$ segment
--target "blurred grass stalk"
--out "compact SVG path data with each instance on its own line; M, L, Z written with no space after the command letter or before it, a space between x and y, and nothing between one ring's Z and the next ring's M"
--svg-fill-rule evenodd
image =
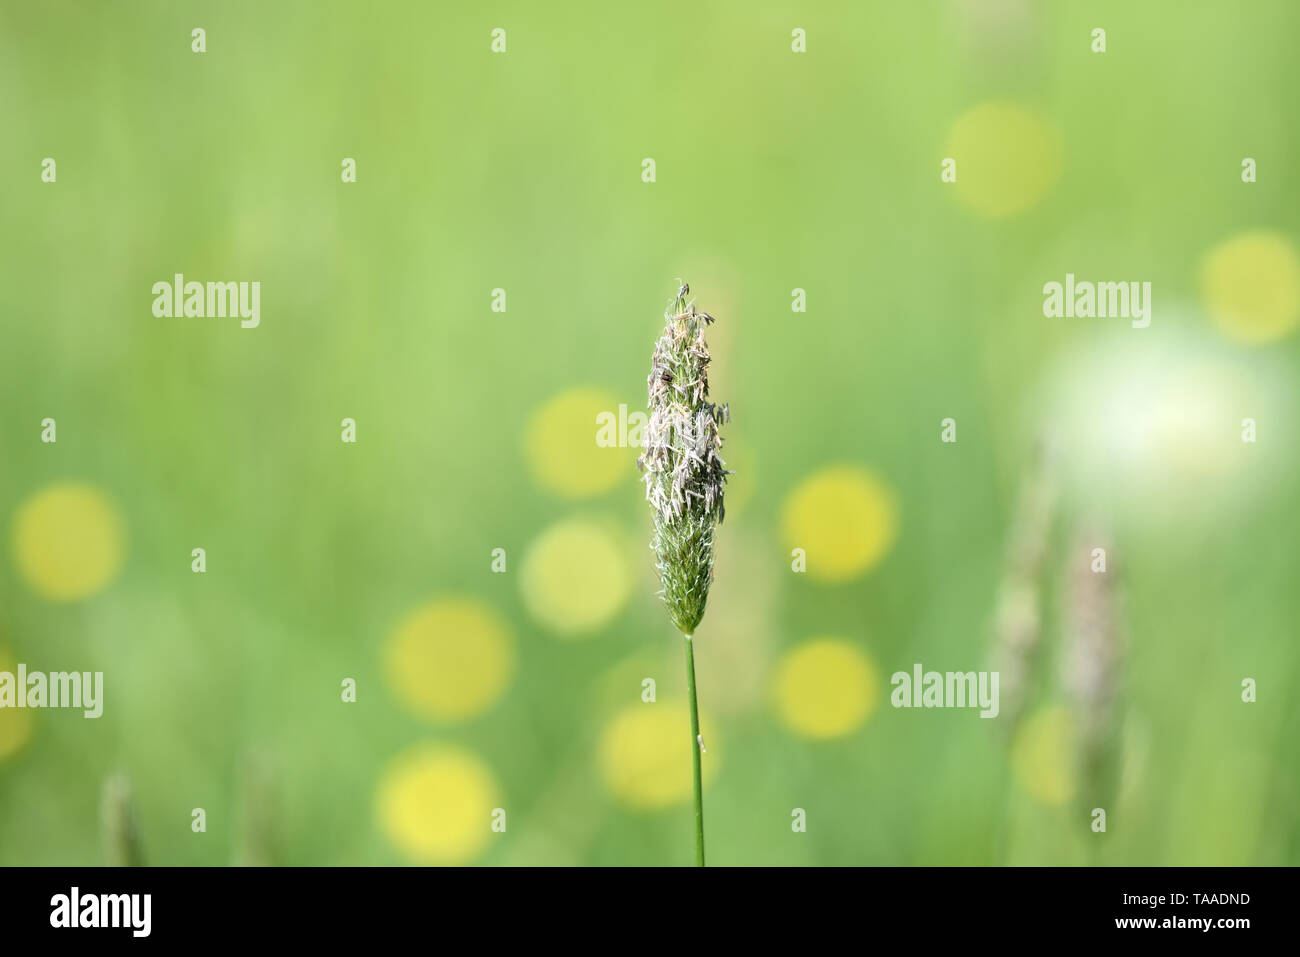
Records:
M1085 813L1097 808L1108 809L1118 792L1121 751L1121 685L1123 652L1115 568L1109 545L1112 539L1105 526L1094 519L1080 523L1076 532L1067 586L1067 615L1062 680L1072 710L1080 804ZM1107 550L1106 571L1094 571L1091 556L1092 549L1105 546Z
M250 755L245 757L240 776L240 816L239 841L235 856L235 865L249 867L265 867L275 865L275 856L273 845L273 806L274 775L266 758Z
M1005 743L1013 741L1038 674L1043 655L1044 619L1044 571L1056 518L1058 491L1049 438L1041 435L1036 441L1029 464L1025 465L1014 504L1003 572L998 591L992 625L993 655L1001 684L1001 727ZM993 860L1006 863L1009 822L1008 780L1004 779L997 824L993 836Z
M104 852L107 865L113 867L127 867L144 866L142 846L129 780L123 773L109 775L104 782L101 801L101 818Z
M1002 702L1001 708L1008 737L1013 734L1024 711L1037 660L1041 652L1043 632L1043 570L1052 534L1057 497L1057 489L1046 439L1040 439L1031 465L1027 468L1018 493L1003 577L1000 584L994 623L997 669L1000 673Z

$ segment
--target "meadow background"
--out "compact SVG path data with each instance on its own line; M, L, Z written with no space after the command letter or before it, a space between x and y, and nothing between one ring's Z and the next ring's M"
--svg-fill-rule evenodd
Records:
M635 451L595 445L595 414L643 407L650 350L679 276L715 316L713 394L734 410L724 455L734 471L711 605L697 638L710 864L1299 864L1300 503L1294 481L1300 293L1296 102L1300 6L1287 1L1056 4L1010 0L906 3L5 3L0 10L0 324L0 668L104 671L105 713L0 710L0 864L85 864L105 861L99 806L106 777L130 780L147 861L159 864L687 864L692 857L681 641L657 601ZM891 672L996 668L997 608L1021 498L1046 440L1059 489L1041 575L1041 649L1019 718L889 707ZM1088 830L1096 795L1079 763L1066 636L1080 516L1101 517L1116 603L1114 786L1106 835ZM189 279L262 282L261 323L153 317L151 285L180 271ZM1079 279L1153 282L1153 324L1043 317L1043 283ZM356 158L357 183L340 182L342 158ZM1242 157L1258 161L1258 182L1242 183ZM957 420L957 443L939 441L943 418ZM957 159L957 183L940 181L943 158ZM1093 27L1107 29L1107 52L1091 52ZM57 182L41 182L42 158L57 160ZM57 420L57 443L41 442L43 418ZM206 29L206 53L191 52L192 28Z

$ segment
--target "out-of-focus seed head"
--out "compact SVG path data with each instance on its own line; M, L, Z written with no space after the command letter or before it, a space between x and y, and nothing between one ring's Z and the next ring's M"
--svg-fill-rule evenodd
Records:
M1095 571L1090 550L1109 539L1105 525L1094 520L1081 524L1076 536L1067 583L1065 637L1062 661L1062 682L1073 708L1077 758L1082 789L1081 797L1088 806L1103 806L1115 794L1121 758L1123 639L1116 581L1118 573L1111 555L1106 571Z

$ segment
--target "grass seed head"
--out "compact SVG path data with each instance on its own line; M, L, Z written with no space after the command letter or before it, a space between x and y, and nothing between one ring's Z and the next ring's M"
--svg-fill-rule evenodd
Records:
M718 427L730 418L728 406L715 404L709 399L708 368L711 359L704 332L716 318L695 308L694 302L687 300L689 284L682 282L665 315L665 330L655 346L647 382L650 416L645 430L644 451L638 461L653 519L652 544L662 585L661 594L675 626L684 634L691 635L703 617L713 573L714 532L725 516L723 494L727 471L721 454L722 442Z

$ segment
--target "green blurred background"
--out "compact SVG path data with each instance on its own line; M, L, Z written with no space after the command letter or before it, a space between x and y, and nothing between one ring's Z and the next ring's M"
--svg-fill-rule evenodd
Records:
M1300 864L1299 656L1300 503L1296 495L1298 259L1296 3L939 1L910 3L5 3L0 11L0 219L4 235L0 354L0 669L104 671L105 714L0 710L0 864L102 863L101 788L112 773L128 778L150 864L685 864L692 858L681 644L657 600L634 450L596 446L594 411L643 408L650 350L678 276L715 316L713 394L732 403L726 458L735 475L710 609L697 637L710 864ZM1022 498L1046 436L1059 489L1040 574L1041 639L1021 717L890 707L891 672L998 667L997 608ZM1102 518L1115 607L1109 786L1081 769L1068 642L1081 517ZM153 317L151 286L180 272L197 281L261 281L261 324ZM1153 283L1153 323L1043 317L1043 283L1078 278ZM1107 833L1089 829L1095 805L1108 808ZM939 441L943 418L957 420L957 443ZM1256 444L1239 440L1244 417L1259 423ZM356 158L357 182L341 182L342 158ZM1242 158L1257 160L1258 182L1242 182ZM943 158L957 160L957 183L941 182ZM1242 703L1242 679L1258 681L1258 701Z

